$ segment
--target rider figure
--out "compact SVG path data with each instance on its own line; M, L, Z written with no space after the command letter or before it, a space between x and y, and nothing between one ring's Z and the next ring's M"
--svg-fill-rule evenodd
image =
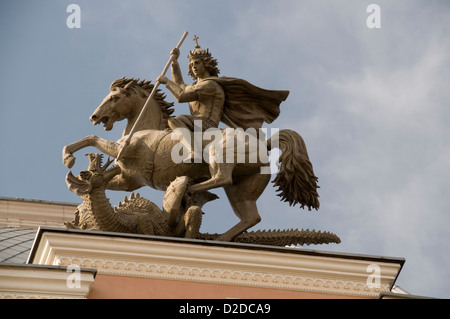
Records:
M199 131L203 132L211 128L218 128L219 121L232 128L241 128L245 130L252 128L256 129L261 128L263 123L272 123L278 116L280 112L279 104L287 98L289 91L271 90L262 89L244 80L230 77L219 77L218 61L211 56L209 49L202 49L198 44L198 37L194 36L196 44L195 49L189 53L189 75L196 81L191 85L186 85L183 80L178 60L180 52L176 47L171 53L175 56L172 65L172 81L162 74L157 80L168 88L178 102L189 102L190 115L181 115L168 118L168 124L171 129L187 129L192 132ZM199 149L192 145L190 139L182 139L182 143L186 148L191 150L191 155L185 160L189 161L192 157L197 158L199 154L192 151ZM201 127L197 126L201 123Z
M189 102L190 115L181 115L169 118L168 123L170 128L174 130L177 128L187 128L191 131L194 131L194 121L201 120L202 125L201 132L213 127L217 128L222 117L225 99L225 94L222 86L210 78L217 77L220 71L217 67L218 61L211 56L209 49L205 50L198 45L198 37L195 36L196 46L194 50L190 51L189 60L189 74L195 81L191 86L184 83L178 59L180 52L176 47L171 53L175 56L172 63L171 74L172 80L169 80L166 76L162 75L156 80L166 85L178 103Z

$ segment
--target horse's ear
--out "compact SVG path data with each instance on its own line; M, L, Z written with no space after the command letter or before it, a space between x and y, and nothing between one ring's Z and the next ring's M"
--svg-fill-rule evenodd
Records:
M126 84L124 88L125 90L129 88L135 84L135 82L136 81L132 80L130 82Z
M110 86L110 90L111 92L117 88L117 87L121 85L119 84L125 80L125 77L123 77L119 79L112 82L112 84Z

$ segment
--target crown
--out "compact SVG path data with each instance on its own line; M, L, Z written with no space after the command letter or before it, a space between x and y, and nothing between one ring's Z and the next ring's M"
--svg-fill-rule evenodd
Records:
M190 51L190 55L188 57L190 60L206 58L210 58L211 56L211 52L210 54L209 49L202 49L198 43L199 36L198 38L195 34L193 39L196 43L194 50Z

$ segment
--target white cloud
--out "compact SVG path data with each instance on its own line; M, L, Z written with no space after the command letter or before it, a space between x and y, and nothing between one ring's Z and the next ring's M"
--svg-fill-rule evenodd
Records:
M449 142L450 130L447 123L450 113L448 109L449 60L448 55L450 48L447 39L438 41L432 31L426 39L427 46L421 47L397 46L397 52L378 50L376 55L368 56L361 71L339 76L327 82L327 87L331 92L330 96L321 98L320 108L310 127L330 128L334 134L318 133L321 140L327 138L335 144L332 156L321 163L333 190L327 193L333 203L332 207L345 215L341 226L352 248L379 253L407 257L406 276L415 276L415 280L409 279L411 287L418 290L412 292L433 295L434 288L424 289L428 280L436 280L440 276L447 276L444 269L450 264L448 258L440 258L442 263L433 263L430 258L446 246L449 236L446 231L440 230L441 226L450 224L450 218L446 212L449 202L444 192L450 188ZM408 59L396 65L397 57L403 54ZM426 275L419 269L427 269ZM349 231L347 227L358 227ZM331 101L333 105L325 105Z
M438 99L442 98L442 93L445 88L444 83L449 80L440 76L449 61L447 53L448 48L436 45L429 48L421 58L407 66L400 69L394 67L390 70L381 70L376 67L369 66L351 80L337 82L329 81L330 88L339 91L345 98L344 104L345 111L373 125L381 125L396 128L414 129L422 131L424 129L433 130L441 112L446 110L441 109L443 106Z

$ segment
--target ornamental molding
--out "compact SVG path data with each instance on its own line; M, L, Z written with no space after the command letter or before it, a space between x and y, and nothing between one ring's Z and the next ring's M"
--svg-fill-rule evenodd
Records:
M403 264L384 258L375 258L356 255L352 258L348 255L342 256L294 248L288 248L280 250L250 249L244 244L236 245L228 245L208 244L203 241L173 241L155 240L150 236L135 238L118 235L84 232L51 232L43 232L33 248L34 252L32 263L36 264L66 266L73 265L96 269L98 274L196 282L281 289L365 297L376 297L382 292L389 292ZM380 267L379 284L373 288L368 285L368 278L373 273L367 272L368 266L375 264Z
M151 278L158 279L191 281L207 283L237 285L255 287L297 290L311 292L333 294L341 294L370 297L377 296L383 291L390 291L389 285L380 285L380 288L373 289L369 289L365 283L349 280L331 279L280 274L245 271L233 271L223 268L214 268L179 266L164 264L134 262L89 258L72 258L57 257L56 260L61 265L68 265L75 264L81 267L94 268L98 270L100 274Z
M0 299L85 299L93 286L95 274L93 270L80 269L78 278L78 285L70 285L71 276L72 272L67 270L67 267L41 267L33 265L15 264L0 264Z

